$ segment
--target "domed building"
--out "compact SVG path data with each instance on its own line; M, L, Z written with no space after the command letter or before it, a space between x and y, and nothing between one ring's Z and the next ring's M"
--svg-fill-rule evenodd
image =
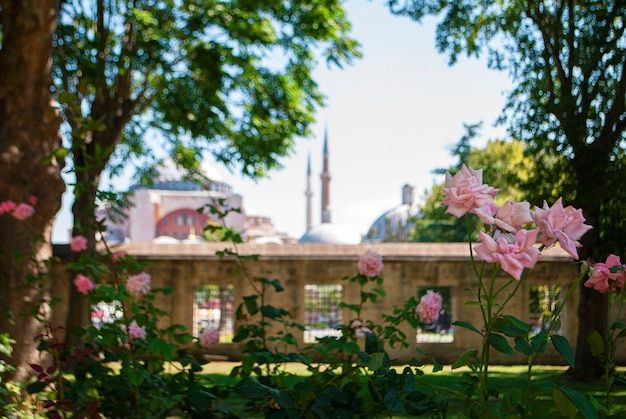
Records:
M361 242L361 237L343 226L331 223L330 194L330 182L328 140L327 130L324 136L323 155L323 170L320 176L321 180L321 224L317 225L312 225L312 201L311 178L311 166L309 157L307 172L307 187L305 194L307 201L307 209L306 213L307 225L307 230L303 236L299 239L298 243L315 243L338 244L357 244Z
M234 193L231 186L224 182L218 171L205 163L200 166L201 173L206 180L202 183L192 179L170 159L165 159L155 167L157 175L151 185L135 185L131 188L130 201L125 220L118 223L107 221L107 238L112 241L151 242L164 243L197 243L207 224L220 221L208 211L208 205L216 205L222 212L232 208L240 210L228 212L224 219L225 226L235 229L246 239L254 240L270 236L275 238L274 242L283 241L284 234L280 234L275 231L268 217L250 216L246 214L241 195ZM246 234L247 228L254 232L250 238ZM197 211L201 208L207 208L203 211Z
M402 204L387 211L377 218L369 229L363 241L366 242L407 242L414 225L412 219L419 215L419 208L415 202L414 189L411 185L405 184L402 188Z

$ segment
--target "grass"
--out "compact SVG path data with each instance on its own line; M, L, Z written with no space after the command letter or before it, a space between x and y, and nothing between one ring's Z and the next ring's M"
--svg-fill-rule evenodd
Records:
M464 410L464 403L462 399L456 398L448 392L434 389L448 389L462 391L461 376L466 369L451 370L450 366L445 366L443 370L433 374L429 366L424 370L425 374L418 380L418 388L425 392L439 391L440 397L448 400L450 414ZM595 398L603 405L606 401L601 382L563 382L562 375L566 368L559 366L533 366L533 379L553 382ZM511 390L524 388L526 383L527 366L490 366L489 385L504 394L509 394ZM229 375L233 367L240 364L235 362L212 362L204 366L203 375L210 385L232 386L239 380ZM626 417L626 386L615 386L611 396L611 413L617 417ZM561 417L554 404L551 391L541 393L534 401L538 409L548 417ZM304 365L298 364L288 364L284 367L289 373L304 377L310 374ZM242 412L245 401L234 396L233 400L226 407L235 413ZM626 368L621 368L620 373L626 373ZM397 370L402 371L403 366L397 366ZM393 416L397 418L403 418L408 416ZM248 413L241 417L251 417Z

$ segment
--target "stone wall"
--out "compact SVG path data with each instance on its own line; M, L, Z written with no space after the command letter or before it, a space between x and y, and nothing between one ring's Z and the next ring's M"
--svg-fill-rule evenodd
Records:
M304 285L309 284L340 284L344 286L343 296L347 303L359 303L358 287L340 278L355 275L357 258L367 250L374 250L383 256L384 264L383 276L386 295L377 306L367 305L362 317L381 323L381 313L391 313L395 306L401 307L409 296L417 296L417 287L450 286L452 291L452 320L463 320L480 328L483 319L477 306L465 304L474 294L477 282L471 268L467 244L382 243L353 245L296 244L290 245L240 245L237 250L242 255L258 254L260 259L244 263L251 276L279 280L285 288L284 292L270 294L266 303L288 309L296 322L304 323ZM235 308L244 297L253 293L252 287L239 268L235 259L231 257L222 260L215 255L216 251L225 249L229 244L207 243L202 244L128 244L120 247L136 257L151 264L146 270L152 277L153 287L172 287L173 293L171 300L160 299L159 304L171 314L173 322L185 325L190 332L193 328L194 289L200 284L234 285ZM544 253L534 269L522 280L516 296L509 302L505 313L527 321L529 317L529 292L532 285L559 284L563 297L577 277L581 268L571 258L557 248ZM450 343L416 343L416 330L404 325L403 331L409 336L410 348L391 348L390 355L397 363L403 363L417 356L418 347L434 356L441 363L450 363L467 350L480 347L481 339L479 335L461 327L454 327L454 341ZM577 316L578 292L574 292L562 313L562 333L574 346L577 329ZM69 279L60 264L55 267L54 295L66 300ZM230 343L221 343L211 351L235 361L241 358L240 345ZM492 351L491 361L495 364L526 364L526 358L518 354L511 356ZM551 347L537 359L537 363L564 364L562 357ZM60 319L65 316L65 306L61 304L55 308L55 316ZM512 279L505 273L499 273L497 281L508 281ZM626 351L620 350L617 355L618 363L626 358ZM302 345L302 334L297 332L298 339ZM347 312L343 321L351 321ZM516 285L518 281L512 281L511 287Z

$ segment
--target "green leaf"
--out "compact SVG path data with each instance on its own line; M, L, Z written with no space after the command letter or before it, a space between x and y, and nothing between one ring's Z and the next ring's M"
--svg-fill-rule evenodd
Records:
M368 368L373 371L377 371L379 369L383 366L384 358L384 353L382 352L377 352L370 355L369 363L368 364Z
M561 408L557 403L557 407L562 414L572 419L576 417L576 412L580 412L585 419L597 419L598 415L597 411L591 401L581 393L571 389L570 388L556 387L553 392L555 399L555 405L557 402L557 393L560 400L559 401ZM565 396L568 402L564 403L563 396ZM565 410L561 410L562 407Z
M278 279L273 279L271 280L267 278L260 278L261 282L265 284L272 285L274 288L276 292L280 292L284 291L284 288Z
M545 331L541 331L541 332L531 338L530 341L532 347L535 352L544 352L546 349L546 342L548 335L549 334Z
M522 337L515 337L514 341L515 343L515 349L527 356L533 355L534 351L534 350L532 346L528 343L528 340Z
M391 390L384 395L384 402L386 407L389 412L396 413L402 411L403 407L403 401L395 390Z
M574 367L575 359L574 354L570 345L568 341L564 336L553 334L551 337L551 341L556 350L563 356L571 367Z
M141 371L133 371L128 374L128 379L131 384L135 387L139 387L144 381L144 376Z
M494 330L501 332L508 336L515 337L526 337L531 329L530 324L521 321L514 317L509 315L505 315L496 319Z
M513 316L508 315L504 315L503 317L510 321L510 322L518 328L527 332L531 332L531 325Z
M605 353L605 347L603 339L599 332L593 329L587 336L587 341L589 344L592 355L596 357Z
M26 388L26 389L29 394L33 394L38 393L44 390L47 386L48 385L44 382L40 381L35 381L37 382L30 383Z
M505 354L509 355L513 355L514 353L513 349L512 349L507 340L504 336L494 333L490 333L488 337L490 346L491 346L498 351Z
M272 319L276 319L289 315L289 311L286 310L281 308L274 307L274 306L265 305L260 308L261 313L265 316Z
M626 329L626 323L622 321L615 321L611 323L611 328L612 330L619 329Z
M478 355L478 350L474 349L470 349L472 350L469 350L464 353L452 363L451 368L454 369L466 366L468 364L468 360L471 358L476 358Z
M270 389L257 381L257 380L250 377L245 377L240 380L234 387L235 392L240 395L246 398L255 399L262 399L266 397L270 394Z
M407 395L404 406L405 411L410 415L415 416L419 416L424 414L431 410L429 395L420 391L415 391Z
M463 321L454 321L452 324L456 326L459 326L467 329L477 333L481 335L482 337L482 333L471 324Z
M258 312L257 297L259 296L255 295L250 295L252 296L247 296L243 297L244 303L247 310L250 315L254 315Z

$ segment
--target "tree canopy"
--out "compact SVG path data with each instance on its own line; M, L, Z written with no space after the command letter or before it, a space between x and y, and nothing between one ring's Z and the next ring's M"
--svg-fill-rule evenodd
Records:
M340 2L220 1L122 1L62 1L59 27L55 40L55 91L63 105L66 119L72 129L72 150L78 163L78 157L85 154L103 161L89 162L101 167L121 143L117 156L146 153L151 145L144 141L145 128L156 128L174 142L201 140L206 141L189 143L208 150L229 167L240 167L244 174L257 176L276 166L280 157L287 155L295 138L308 136L316 107L323 105L323 97L311 75L319 52L329 63L341 66L359 55L356 41L348 37L350 26Z
M257 177L280 165L280 158L288 155L296 138L309 136L316 109L324 104L324 98L312 76L320 56L330 65L343 65L360 56L357 42L349 36L351 27L340 1L210 0L87 0L68 0L62 2L55 42L53 74L55 94L61 105L69 133L67 142L76 176L73 207L74 231L89 238L92 252L97 222L94 213L100 192L98 188L102 174L107 169L114 173L137 158L144 167L150 166L158 148L162 148L183 165L196 169L207 152L231 169L238 169L248 176ZM160 131L162 142L149 141L146 133L151 129ZM81 315L70 310L69 320L79 319ZM82 298L73 289L72 300Z
M623 156L626 122L626 38L625 29L626 3L619 1L584 0L559 2L543 1L518 1L486 2L474 0L388 0L392 13L408 16L419 22L427 15L440 16L436 32L436 43L439 50L448 54L452 65L463 52L472 58L486 53L490 68L507 71L516 85L509 94L501 122L507 123L511 136L527 143L526 151L536 162L527 185L527 193L538 191L563 196L566 201L583 210L588 223L595 227L582 238L581 258L604 259L609 252L618 253L626 251L626 237L611 233L624 210L614 204L615 198L625 196L626 184L617 180L623 178ZM581 287L579 331L576 347L576 366L572 376L589 379L595 376L588 371L599 371L588 348L586 337L591 330L604 331L606 299L592 290Z

